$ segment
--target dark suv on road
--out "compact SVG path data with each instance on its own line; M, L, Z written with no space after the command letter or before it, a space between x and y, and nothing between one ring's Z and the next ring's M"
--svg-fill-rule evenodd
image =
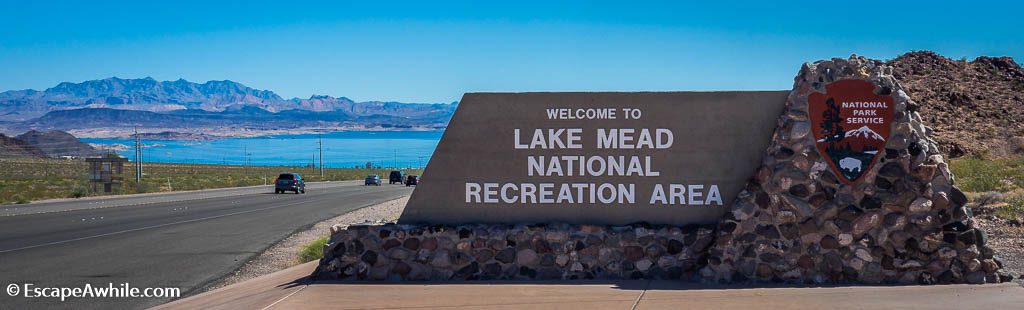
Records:
M305 184L301 176L297 173L281 173L275 181L275 194L284 193L288 191L292 191L297 194L301 193L305 194Z
M419 180L419 176L415 175L408 175L406 179L405 185L408 186L410 186L417 185Z
M404 171L399 171L395 170L397 171L391 171L389 177L389 184L393 184L397 183L401 184L405 182L406 174Z

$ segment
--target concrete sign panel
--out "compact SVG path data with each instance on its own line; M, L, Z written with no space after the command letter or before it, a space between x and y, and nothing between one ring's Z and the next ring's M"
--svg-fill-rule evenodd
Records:
M760 164L788 95L786 91L751 91L744 92L544 93L471 93L464 96L399 221L403 223L459 224L464 223L534 223L557 222L596 224L625 224L639 222L665 224L716 223L746 184Z

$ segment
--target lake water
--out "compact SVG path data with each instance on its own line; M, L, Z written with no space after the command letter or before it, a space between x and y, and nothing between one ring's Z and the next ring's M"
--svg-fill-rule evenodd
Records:
M322 136L324 166L335 168L346 168L356 166L363 166L368 162L372 162L374 166L416 168L425 166L437 145L443 132L439 131L392 131L384 132L353 131L318 134L283 135L247 138L235 138L207 141L147 140L145 144L143 159L148 162L211 164L278 166L305 166L319 160L318 140ZM124 145L130 148L117 152L129 159L134 160L135 154L133 140L117 139L80 139L85 142L108 145Z

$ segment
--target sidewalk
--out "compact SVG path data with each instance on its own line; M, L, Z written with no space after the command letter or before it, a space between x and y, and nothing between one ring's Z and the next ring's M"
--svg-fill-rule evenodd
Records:
M866 286L811 288L776 287L754 288L707 286L671 281L626 280L616 281L532 282L390 283L313 283L305 279L316 267L315 261L251 280L159 306L154 309L397 309L401 308L510 309L680 309L840 309L1015 309L1024 305L1024 288L1016 284L921 286Z

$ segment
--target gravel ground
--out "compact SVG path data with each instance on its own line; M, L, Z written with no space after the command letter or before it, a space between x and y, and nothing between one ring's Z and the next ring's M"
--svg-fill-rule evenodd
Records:
M989 236L987 244L995 250L997 256L1004 264L1003 270L1009 272L1015 276L1014 282L1024 286L1024 279L1021 279L1021 275L1024 275L1024 226L1022 226L1020 221L1010 221L995 217L992 213L995 208L988 206L973 209L976 215L975 221Z
M258 256L248 262L233 274L227 276L203 289L202 292L210 291L219 288L244 281L291 267L299 264L298 254L302 247L319 238L330 234L330 227L337 224L348 225L372 222L382 223L396 221L403 210L409 198L409 196L356 210L316 224L310 229L298 232L273 245Z

